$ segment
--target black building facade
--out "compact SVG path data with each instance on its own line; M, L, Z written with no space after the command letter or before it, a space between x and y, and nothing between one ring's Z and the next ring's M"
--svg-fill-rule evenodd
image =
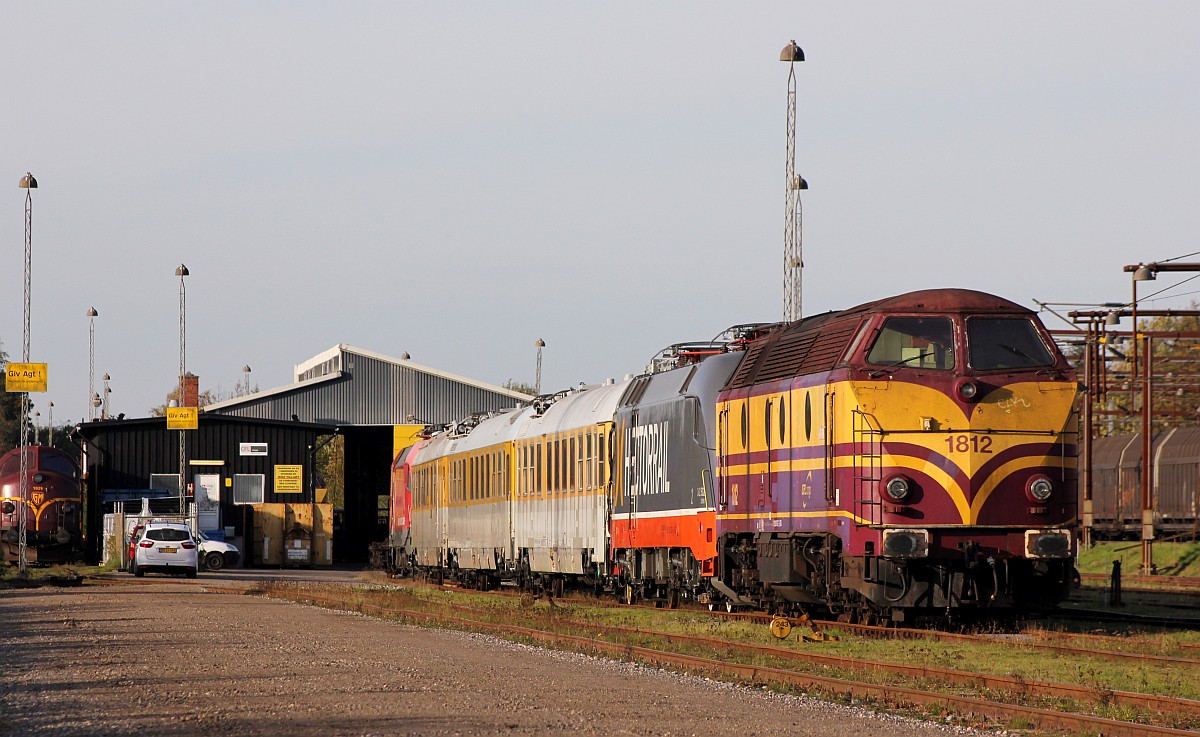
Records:
M186 435L186 493L197 503L200 529L228 532L245 540L252 536L251 504L280 502L309 503L316 501L315 451L337 431L335 426L315 423L255 419L201 412L196 430L167 430L165 418L111 420L83 423L72 434L83 450L87 500L88 560L99 561L104 512L111 511L112 500L137 498L144 491L146 496L178 495L180 431Z

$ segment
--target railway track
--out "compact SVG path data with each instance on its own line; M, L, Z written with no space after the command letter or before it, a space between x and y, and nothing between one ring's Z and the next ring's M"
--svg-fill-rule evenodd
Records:
M1122 574L1121 579L1122 588L1136 587L1140 590L1163 590L1164 586L1175 587L1167 590L1191 589L1200 590L1200 577L1187 577L1135 574ZM1081 580L1094 586L1107 587L1110 580L1110 574L1081 574Z
M922 629L860 624L830 620L810 620L814 629L823 630L835 629L866 637L894 639L927 639L945 642L1012 644L1026 649L1080 658L1093 658L1132 663L1153 662L1160 665L1193 668L1200 667L1200 658L1174 657L1138 651L1076 647L1034 641L1027 636L1023 639L1003 635L963 633L932 629ZM758 621L767 627L775 616L759 612L729 612L697 607L689 611L706 612L717 618ZM560 597L560 601L625 608L639 608L661 610L657 605L631 604L585 596ZM434 588L446 591L472 591L458 586L442 584L429 584ZM1079 635L1079 639L1091 636L1097 642L1115 644L1122 638L1103 639L1096 635ZM1200 645L1181 644L1186 651L1200 655ZM1137 619L1127 618L1110 620L1138 623ZM516 592L498 591L500 595L520 595Z
M931 679L953 685L1009 694L1014 698L1051 697L1093 704L1115 704L1150 711L1169 718L1190 720L1200 716L1200 701L1052 683L1033 682L1010 677L801 652L780 647L750 644L710 637L661 632L578 621L570 622L597 635L582 636L477 619L490 612L458 604L440 605L470 617L420 611L404 607L382 605L295 589L270 592L291 600L374 615L426 623L443 624L532 640L537 642L660 665L723 675L759 684L769 683L875 700L883 705L914 707L945 706L962 713L993 720L1023 720L1044 729L1093 730L1106 735L1177 735L1196 734L1167 726L1119 721L1085 714L1063 712L955 694L853 680L770 666L736 663L645 646L605 641L604 636L657 640L720 652L735 652L851 672L876 672L912 679Z

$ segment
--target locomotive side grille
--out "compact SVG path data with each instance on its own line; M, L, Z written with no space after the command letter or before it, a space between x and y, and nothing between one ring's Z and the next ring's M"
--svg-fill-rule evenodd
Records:
M734 388L807 374L831 370L843 355L859 323L856 315L854 319L834 321L816 319L816 324L799 324L793 329L775 333L749 347L748 354L728 386Z
M783 336L764 359L758 373L757 380L762 381L802 374L802 366L821 334L816 331L807 331L801 333Z
M764 354L764 349L771 338L767 338L756 342L750 345L747 350L747 354L739 366L738 370L730 380L727 386L731 388L741 387L754 383L754 377L757 373L756 369Z

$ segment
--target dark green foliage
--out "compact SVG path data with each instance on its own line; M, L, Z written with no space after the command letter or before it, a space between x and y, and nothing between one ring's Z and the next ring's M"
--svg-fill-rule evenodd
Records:
M23 395L18 393L8 393L5 386L6 382L6 370L0 377L0 455L19 445L21 399ZM0 366L7 367L7 354L0 348Z

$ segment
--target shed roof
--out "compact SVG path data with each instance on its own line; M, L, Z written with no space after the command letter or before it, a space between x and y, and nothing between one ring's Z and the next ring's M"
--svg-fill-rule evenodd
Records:
M511 408L533 398L525 394L345 344L340 343L294 366L295 383L205 406L205 412L284 420L294 416L304 420L346 426L386 426L411 422L446 423L476 412L492 412Z

